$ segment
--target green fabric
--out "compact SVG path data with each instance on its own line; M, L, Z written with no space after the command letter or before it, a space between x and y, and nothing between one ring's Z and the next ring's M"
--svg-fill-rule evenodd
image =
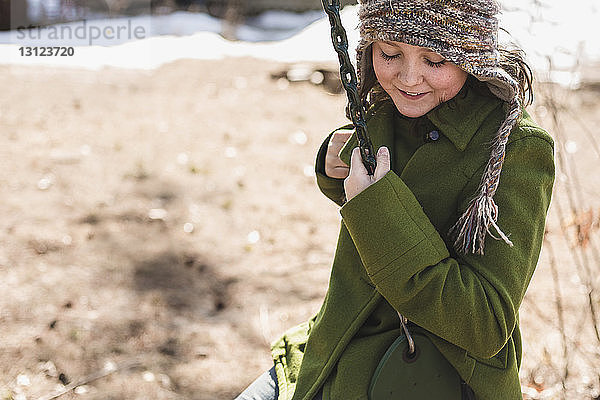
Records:
M456 97L417 120L400 116L392 103L385 103L369 111L368 130L375 149L385 144L392 152L392 171L344 205L343 180L328 178L324 173L324 159L328 137L319 151L316 168L318 185L325 195L341 206L342 221L327 294L320 312L308 323L292 329L273 344L273 354L280 386L280 399L309 400L323 387L325 399L366 399L370 380L378 362L399 334L397 311L422 328L434 344L470 386L478 399L522 399L518 373L521 357L521 342L518 324L518 309L538 261L554 177L553 140L525 114L511 134L498 190L494 198L499 209L498 223L515 245L511 247L488 236L484 255L456 255L447 232L467 206L478 186L489 155L489 143L504 117L503 102L468 83ZM353 136L339 154L348 163L351 150L357 145ZM415 138L424 138L431 129L439 130L439 140L418 143Z

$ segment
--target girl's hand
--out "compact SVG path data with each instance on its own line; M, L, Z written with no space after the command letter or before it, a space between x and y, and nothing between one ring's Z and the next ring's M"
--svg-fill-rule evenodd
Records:
M390 154L388 148L382 145L379 149L376 155L377 166L373 175L368 175L361 158L359 147L354 148L352 153L350 170L348 176L344 181L344 187L347 201L350 200L368 187L383 177L390 169Z
M352 135L352 131L335 131L331 137L329 142L325 159L325 172L327 176L332 178L343 179L347 177L350 169L348 165L343 162L339 157L339 153L341 149L350 137Z

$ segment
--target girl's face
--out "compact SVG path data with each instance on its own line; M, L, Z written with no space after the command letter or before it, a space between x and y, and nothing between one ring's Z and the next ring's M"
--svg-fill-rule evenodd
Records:
M379 83L391 98L399 112L407 117L416 118L424 115L440 104L451 99L459 93L467 78L467 73L454 64L445 60L444 57L426 48L414 46L399 42L376 41L372 46L372 56L374 71Z

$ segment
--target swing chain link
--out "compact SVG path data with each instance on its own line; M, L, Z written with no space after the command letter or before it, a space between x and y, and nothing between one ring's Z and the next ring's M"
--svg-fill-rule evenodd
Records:
M363 163L369 175L373 175L376 167L376 161L372 144L367 134L365 118L365 111L359 96L357 86L357 76L348 54L348 41L346 31L342 24L340 14L340 0L322 0L323 8L329 19L331 27L331 37L334 48L338 56L340 67L340 76L342 84L346 92L348 100L348 112L355 128Z
M342 84L347 94L349 114L355 128L357 137L359 144L361 156L366 169L369 175L373 175L375 170L376 164L372 144L367 134L364 109L358 93L356 73L348 55L348 43L346 31L342 24L340 14L340 0L322 0L323 9L329 18L331 29L331 36L334 48L338 56L340 67L340 76ZM409 320L398 312L402 329L407 339L408 345L408 354L411 355L415 352L415 344L407 326Z

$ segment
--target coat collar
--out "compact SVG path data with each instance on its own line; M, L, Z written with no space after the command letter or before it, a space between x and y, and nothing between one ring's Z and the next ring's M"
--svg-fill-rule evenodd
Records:
M467 81L459 93L453 99L442 104L427 114L427 118L434 124L439 131L451 141L458 150L464 151L472 138L492 112L502 104L502 101L494 96L478 81L474 78L469 77Z

